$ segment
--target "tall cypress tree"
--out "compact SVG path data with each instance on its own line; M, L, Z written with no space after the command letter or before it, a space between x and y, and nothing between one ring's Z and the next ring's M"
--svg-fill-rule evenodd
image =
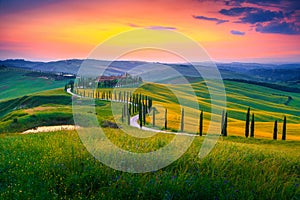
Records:
M152 122L154 128L155 126L155 110L156 112L155 108L151 109L153 110L153 119Z
M201 110L199 122L199 135L202 136L203 134L203 110Z
M245 132L245 136L247 139L249 135L249 131L250 117L250 107L248 107L247 114L246 115L246 119Z
M129 110L131 109L128 109L126 110L127 114L127 124L130 125L130 115Z
M226 112L224 121L223 130L223 136L227 136L227 112Z
M286 116L284 116L283 126L282 135L282 140L286 140Z
M167 107L165 110L165 129L167 129Z
M223 109L222 113L221 126L221 135L224 135L224 132L223 134L224 130L224 126L225 116L225 112Z
M277 129L278 131L277 126L277 120L275 120L274 125L273 138L275 140L277 140Z
M182 108L181 115L181 132L185 131L184 130L184 108Z
M142 106L140 100L139 103L139 120L140 128L142 128L142 116L143 118L142 113Z
M147 111L146 104L145 106L143 102L142 107L143 105L143 123L145 127L146 121L146 115Z
M124 122L124 108L122 106L122 111L121 120L123 124Z
M254 137L254 133L255 125L254 113L252 113L251 125L250 132L250 137Z

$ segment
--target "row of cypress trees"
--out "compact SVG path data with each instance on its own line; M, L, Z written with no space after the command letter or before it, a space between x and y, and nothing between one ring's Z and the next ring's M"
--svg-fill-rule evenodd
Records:
M245 135L245 136L247 139L249 135L249 131L250 115L250 107L248 107L246 117ZM252 113L251 123L250 130L250 137L254 137L254 130L255 124L254 113ZM284 116L283 125L282 136L282 140L286 140L286 116ZM274 123L273 138L275 140L277 140L277 135L278 129L277 125L277 121L276 119Z
M146 116L151 110L153 113L153 117L152 122L153 128L155 125L155 115L156 109L152 107L152 98L147 96L140 93L134 93L123 91L124 92L119 91L119 93L115 92L113 93L110 91L101 91L97 90L92 92L80 91L76 88L76 93L82 96L101 99L112 100L123 102L125 103L122 109L122 122L124 122L127 116L127 120L128 126L130 123L130 116L134 114L139 113L139 121L140 127L145 126L146 122ZM246 138L250 137L254 137L255 125L255 116L252 112L252 116L250 111L252 110L248 107L246 115L245 130L245 136ZM221 136L228 136L227 127L228 122L227 120L228 116L227 112L223 111L222 113L221 126ZM199 122L199 128L198 132L201 137L203 134L203 109L200 113ZM286 116L284 116L282 134L282 140L286 140L286 125L287 123ZM277 140L278 128L278 124L276 119L274 123L273 138L275 140ZM181 122L180 131L183 132L184 130L184 108L182 108L181 113ZM164 128L166 131L168 128L168 111L166 107L165 111ZM251 116L251 121L250 120L250 114Z

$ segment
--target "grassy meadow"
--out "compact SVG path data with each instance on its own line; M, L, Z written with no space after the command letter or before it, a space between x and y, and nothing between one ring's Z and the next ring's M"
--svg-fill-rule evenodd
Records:
M226 103L228 115L228 134L236 136L244 136L245 121L247 108L251 107L251 113L255 113L255 137L272 139L273 133L274 121L278 119L278 137L281 138L282 125L283 117L286 116L288 121L287 130L288 139L295 140L300 140L300 93L285 92L261 86L242 83L231 81L225 81L226 95L227 101ZM157 108L156 119L156 128L160 129L164 128L165 108L168 108L168 129L175 132L180 129L181 115L181 108L185 108L185 125L184 131L187 132L197 134L199 123L200 110L204 110L204 134L210 126L220 127L220 122L211 121L211 106L210 97L205 82L196 82L192 84L192 88L185 85L146 84L136 90L132 88L100 89L106 91L110 91L117 94L121 91L141 93L153 97L153 107ZM152 112L147 119L148 124L151 128L152 120ZM191 106L195 100L199 105L199 109ZM86 94L92 94L94 90L90 89L85 89ZM225 108L217 105L218 110L221 111ZM83 94L83 89L79 89L78 92ZM194 98L193 91L197 95L197 99ZM289 96L291 99L286 106ZM182 101L179 104L179 98Z
M56 88L61 88L65 85L67 81L66 80L58 81L53 80L44 78L41 78L26 76L27 71L15 70L1 70L0 68L0 101L7 100L14 98L19 97L33 93Z
M277 141L261 139L246 139L232 136L219 140L216 146L208 156L202 159L197 156L204 137L197 137L188 150L181 158L165 168L149 173L135 174L116 171L102 164L91 156L82 144L76 132L70 131L61 132L43 133L25 135L13 134L1 134L0 139L1 154L0 171L0 199L7 199L147 199L296 199L300 198L299 175L300 146L298 141ZM134 152L154 150L160 148L162 144L166 144L172 139L173 135L158 134L154 137L143 141L128 137L119 129L106 129L105 132L112 142L120 147ZM141 148L137 150L136 143ZM144 133L136 129L140 134Z
M220 137L215 147L209 155L200 159L198 154L205 137L196 137L184 155L169 166L153 172L137 174L123 172L112 169L101 163L90 154L82 143L76 131L59 131L46 133L26 134L21 134L22 131L39 126L66 124L74 124L72 112L72 97L61 88L41 91L34 93L24 88L24 94L0 100L0 199L254 199L300 199L300 153L300 118L299 114L300 102L300 94L280 91L260 86L230 81L225 81L227 98L228 124L228 137ZM158 129L163 128L164 109L168 107L168 124L171 131L177 131L180 126L180 107L178 97L182 98L183 106L185 110L185 132L196 134L198 129L198 121L199 111L192 107L189 102L193 100L192 91L183 85L146 84L136 91L153 97L153 106L157 108L156 123ZM112 143L122 149L134 152L149 152L157 150L166 145L173 139L174 135L159 133L149 138L135 138L123 131L128 129L125 124L122 128L102 128ZM204 134L209 124L211 106L206 86L202 81L191 84L197 95L197 101L204 112ZM120 122L120 115L113 116L110 102L101 100L95 100L95 114L101 125L104 120ZM246 111L249 106L255 114L256 123L255 138L244 138L244 131ZM287 141L280 141L281 127L281 120L287 115ZM279 131L278 140L272 140L273 124L274 119L279 120ZM137 135L147 135L148 132L134 128L129 129ZM151 126L151 113L148 119L147 126ZM293 98L286 106L285 104L289 96ZM221 126L216 122L211 122L213 126ZM218 107L219 111L224 108Z

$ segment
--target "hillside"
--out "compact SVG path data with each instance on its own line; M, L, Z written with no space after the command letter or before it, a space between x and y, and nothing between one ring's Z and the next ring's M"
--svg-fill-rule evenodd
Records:
M217 66L221 74L224 79L240 79L254 81L258 81L276 83L282 83L294 87L299 87L300 75L300 63L290 64L270 64L248 63L241 63L235 62L233 63L216 63ZM35 62L23 60L6 60L0 61L0 66L5 66L29 69L34 71L55 72L62 72L76 74L83 62L90 67L98 67L97 68L109 65L106 73L113 74L122 74L137 66L151 63L139 61L113 61L115 62L96 60L88 60L72 59L70 60L63 60L47 62ZM198 75L190 64L165 64L173 68L185 76L193 76ZM205 66L205 63L193 63L194 65Z

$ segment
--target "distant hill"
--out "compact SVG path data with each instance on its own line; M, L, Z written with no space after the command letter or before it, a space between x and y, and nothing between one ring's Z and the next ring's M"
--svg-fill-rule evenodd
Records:
M246 63L232 62L234 63L216 63L217 66L221 74L224 79L237 79L253 81L258 81L274 83L285 83L299 87L300 79L300 63L290 64L270 64ZM49 62L36 62L19 59L13 60L8 60L0 61L0 66L30 69L34 71L51 72L55 73L59 72L76 74L80 68L81 64L84 63L92 68L110 65L105 72L109 75L119 75L124 73L137 66L151 63L136 61L113 61L115 62L96 60L83 60L77 59L53 61ZM185 76L192 77L200 76L198 72L193 67L191 64L167 64ZM201 62L196 64L201 66Z

